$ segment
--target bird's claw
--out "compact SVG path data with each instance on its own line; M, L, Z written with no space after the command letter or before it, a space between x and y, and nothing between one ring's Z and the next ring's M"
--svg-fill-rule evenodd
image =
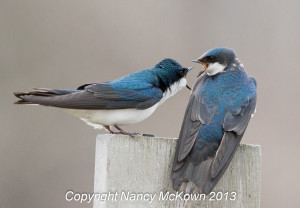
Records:
M135 133L123 132L119 132L119 134L127 135L133 137L141 134L139 133Z
M119 129L119 132L115 132L112 134L117 134L128 135L132 137L136 136L137 135L141 135L138 133L131 133L127 132L122 129L117 125L114 125L114 126L118 131Z
M127 135L131 137L133 137L141 134L139 133L131 133L123 131L119 131L121 132L110 132L110 134L116 134L123 135Z

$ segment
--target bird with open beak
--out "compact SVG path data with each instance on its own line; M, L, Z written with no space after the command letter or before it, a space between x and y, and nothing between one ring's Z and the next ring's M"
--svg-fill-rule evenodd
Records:
M256 82L254 78L248 76L241 62L237 57L234 51L228 48L216 48L208 51L193 62L200 63L205 69L200 72L198 80L193 88L185 114L182 125L177 146L172 172L173 186L174 190L179 190L182 183L190 181L196 184L204 194L209 194L221 178L228 166L243 136L252 115L255 111L256 103Z

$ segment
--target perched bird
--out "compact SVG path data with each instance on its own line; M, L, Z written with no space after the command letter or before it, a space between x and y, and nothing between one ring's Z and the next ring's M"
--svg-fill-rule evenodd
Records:
M121 129L120 126L134 124L142 121L150 116L156 109L160 105L166 100L175 94L184 87L187 86L186 75L192 69L182 67L179 63L172 59L164 59L155 65L153 68L139 71L109 82L85 84L79 87L75 90L38 88L31 92L26 93L20 92L15 92L14 95L20 99L14 104L39 104L39 105L56 107L80 118L88 124L96 128L104 128L111 133L132 135L137 133L128 133ZM113 131L110 127L115 127L119 132Z
M177 191L183 182L191 181L199 187L203 193L207 194L211 192L220 179L227 168L243 136L252 115L255 111L256 101L256 82L254 78L248 76L242 64L232 49L224 48L216 48L208 51L194 62L202 64L205 69L197 76L200 76L193 89L187 106L180 133L172 171L173 187Z

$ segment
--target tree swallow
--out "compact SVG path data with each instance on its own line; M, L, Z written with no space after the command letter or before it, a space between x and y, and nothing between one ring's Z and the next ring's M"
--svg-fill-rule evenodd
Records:
M172 171L173 187L177 191L183 182L191 181L199 187L203 193L207 194L211 192L220 179L227 168L243 136L252 115L255 111L256 101L256 82L254 78L248 76L242 64L232 49L224 48L216 48L208 51L194 62L202 64L205 69L198 75L200 76L193 89L186 110L181 129L178 142Z
M187 86L186 75L193 68L184 68L179 63L172 59L164 59L155 65L153 68L139 71L109 82L85 84L79 87L75 90L38 88L31 92L26 93L20 92L13 93L16 97L21 98L15 104L35 104L56 107L80 118L89 125L99 129L104 128L111 133L132 135L136 133L127 133L118 126L134 124L142 121L150 116L156 109L160 105L166 100L175 94L184 87ZM115 127L119 132L113 131L110 127Z

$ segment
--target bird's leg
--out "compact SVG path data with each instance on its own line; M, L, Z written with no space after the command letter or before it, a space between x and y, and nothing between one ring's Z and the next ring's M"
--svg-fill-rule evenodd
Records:
M128 133L126 132L117 125L115 125L113 126L121 132L119 133Z
M104 128L110 132L112 134L118 134L120 132L115 132L111 130L110 126L104 126Z
M134 137L132 136L139 135L139 133L130 133L126 132L117 125L114 125L114 127L120 131L119 134L128 135Z

